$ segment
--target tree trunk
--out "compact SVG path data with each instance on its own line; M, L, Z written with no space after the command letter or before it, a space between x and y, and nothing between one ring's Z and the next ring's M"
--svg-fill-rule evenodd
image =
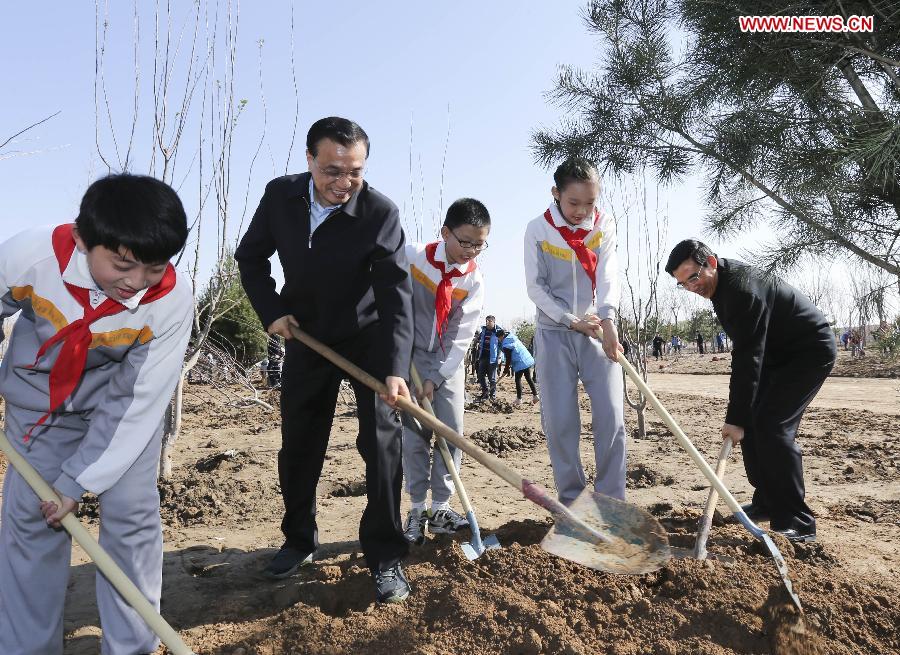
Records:
M159 465L159 479L168 480L172 475L172 464L171 457L180 432L183 401L183 394L185 377L183 374L179 379L173 397L166 410L164 421L164 427Z
M634 438L639 439L646 439L645 411L646 405L646 399L643 398L636 409L637 417L637 433Z

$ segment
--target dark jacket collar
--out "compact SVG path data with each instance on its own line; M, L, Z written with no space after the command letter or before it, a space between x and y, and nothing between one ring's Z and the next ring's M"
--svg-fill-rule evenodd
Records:
M292 193L302 197L308 202L307 206L311 206L312 200L309 196L309 188L311 175L310 171L305 173L299 174L293 184L293 189ZM352 217L358 217L359 199L360 195L367 192L368 188L368 183L364 180L362 185L358 191L354 193L348 201L341 206L340 211Z

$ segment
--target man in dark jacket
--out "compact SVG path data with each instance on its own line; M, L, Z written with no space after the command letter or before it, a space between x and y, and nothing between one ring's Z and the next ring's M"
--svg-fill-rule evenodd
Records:
M803 413L821 387L836 361L836 349L833 334L826 318L805 296L780 279L738 261L718 258L704 243L692 239L681 242L673 249L665 269L678 281L679 286L711 300L717 316L732 343L732 368L729 399L722 435L736 444L740 442L747 476L754 489L753 502L743 508L749 518L756 521L770 518L772 529L795 541L814 541L816 536L815 519L806 503L801 454L795 438Z
M400 562L409 550L403 535L399 511L401 480L401 427L391 407L399 395L409 396L405 380L409 370L412 338L411 289L406 269L400 261L405 243L396 205L362 180L370 143L363 129L348 119L331 117L314 122L307 136L308 173L277 178L269 183L245 235L235 253L244 288L268 333L281 335L287 340L282 380L282 446L278 456L279 477L285 508L282 528L286 541L265 571L272 578L290 577L302 565L310 562L318 544L315 499L343 372L292 337L290 326L301 328L386 383L388 394L380 399L361 383L351 380L356 395L359 423L358 450L365 461L368 503L360 524L360 542L375 583L379 602L400 602L410 593ZM269 259L277 251L286 281L277 294Z

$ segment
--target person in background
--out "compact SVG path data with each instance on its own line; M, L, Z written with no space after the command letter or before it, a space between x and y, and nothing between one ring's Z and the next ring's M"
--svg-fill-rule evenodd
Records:
M496 318L492 315L488 315L485 320L485 324L480 330L477 336L478 345L476 355L478 370L478 379L481 389L481 400L494 400L496 396L497 370L500 359L500 341L498 335L500 328L496 324Z
M516 335L501 330L499 335L501 339L501 348L505 356L506 365L501 377L507 376L512 369L514 375L516 390L515 406L521 406L523 397L522 378L526 381L531 391L533 405L539 403L539 396L532 375L532 370L535 360L529 351Z

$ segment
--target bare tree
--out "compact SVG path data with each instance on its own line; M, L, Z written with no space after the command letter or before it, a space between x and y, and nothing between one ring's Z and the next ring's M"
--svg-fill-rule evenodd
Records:
M636 181L629 186L621 188L621 202L617 204L609 191L605 193L607 206L620 205L617 215L617 233L622 235L617 246L623 264L624 293L620 302L620 333L629 346L627 358L647 381L647 355L648 345L660 323L658 287L667 237L667 215L658 205L659 196L658 189L653 199L655 206L650 208L646 178ZM625 391L626 402L637 414L636 438L646 438L645 410L648 400L638 391L630 392L626 380Z
M155 3L153 18L153 110L148 171L180 191L188 183L195 185L190 238L176 262L188 270L195 300L193 334L165 425L159 475L165 478L171 474L171 455L180 431L185 379L204 353L214 322L232 308L232 302L226 298L226 290L236 281L238 273L232 254L247 211L251 173L266 137L265 120L246 178L243 209L233 203L234 140L248 101L235 93L240 15L238 2L230 0L199 0L181 17L170 4ZM107 55L107 36L111 27L108 0L101 7L101 0L96 0L95 102L96 146L101 159L109 169L128 170L135 163L138 138L144 128L138 116L138 97L141 86L141 16L135 0L133 14L135 103L130 109L127 139L121 138L114 122L115 110L107 93L104 62ZM215 260L201 304L196 301L200 296L202 256L213 249ZM257 41L260 102L265 113L265 99L262 83L262 41ZM246 399L272 408L247 387L252 396Z
M41 149L29 151L23 150L17 148L13 149L7 147L17 143L17 139L33 129L59 115L62 111L60 110L21 129L11 135L0 141L0 161L15 157L24 156L44 152L48 149Z

